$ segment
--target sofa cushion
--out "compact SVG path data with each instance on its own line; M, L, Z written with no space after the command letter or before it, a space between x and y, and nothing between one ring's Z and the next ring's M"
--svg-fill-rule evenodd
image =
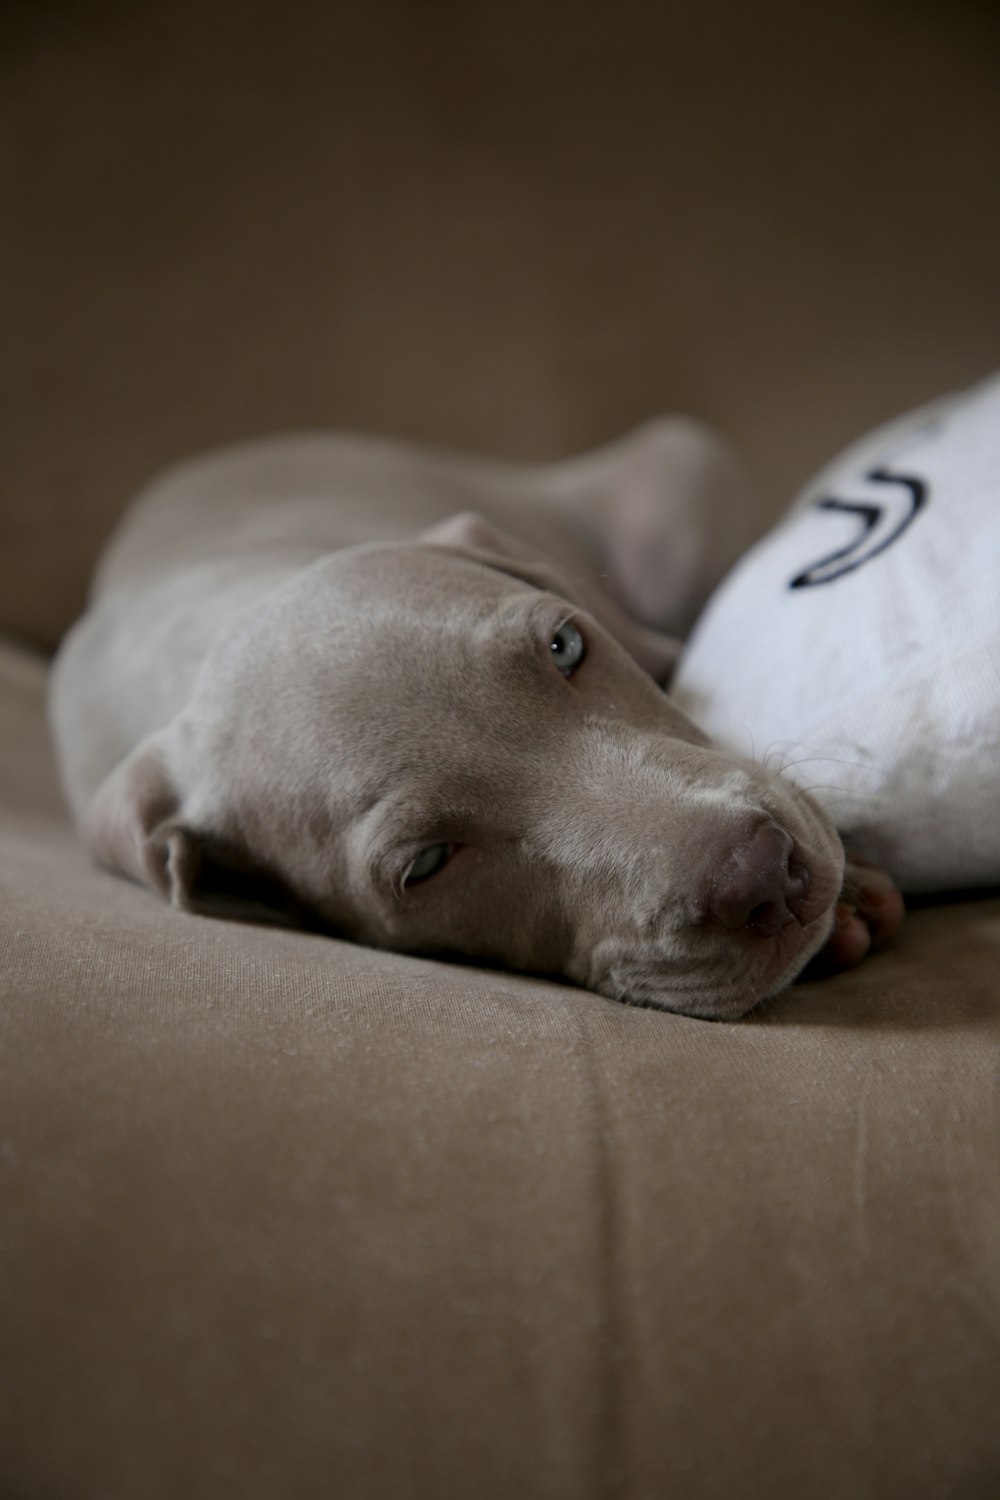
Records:
M996 1414L1000 1305L998 1115L1000 900L917 910L898 945L843 979L799 987L742 1023L712 1024L618 1005L571 987L368 951L329 939L185 916L85 862L60 807L43 722L44 664L11 647L0 652L0 994L0 1494L97 1500L308 1497L630 1497L817 1494L847 1498L986 1494L1000 1469Z

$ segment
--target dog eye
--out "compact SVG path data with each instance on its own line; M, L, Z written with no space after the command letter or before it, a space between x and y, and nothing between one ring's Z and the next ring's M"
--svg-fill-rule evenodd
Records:
M409 865L403 876L403 888L428 879L439 871L447 862L454 850L454 846L449 844L438 844L424 849Z
M565 676L570 676L584 658L586 649L583 637L573 624L567 622L556 631L551 640L552 658L558 670Z

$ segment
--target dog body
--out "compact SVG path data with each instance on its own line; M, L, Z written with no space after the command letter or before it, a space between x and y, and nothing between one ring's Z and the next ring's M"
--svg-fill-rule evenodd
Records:
M803 793L765 769L720 755L664 695L677 644L713 585L752 538L757 524L737 467L722 444L700 425L676 418L653 424L605 450L565 464L517 468L360 438L290 438L252 445L173 470L136 501L101 560L90 609L63 644L53 676L52 717L69 803L93 856L188 910L317 926L380 947L482 960L567 978L612 997L708 1016L736 1016L789 982L832 935L845 866L841 843L825 814ZM840 961L858 957L880 925L858 904L837 926Z

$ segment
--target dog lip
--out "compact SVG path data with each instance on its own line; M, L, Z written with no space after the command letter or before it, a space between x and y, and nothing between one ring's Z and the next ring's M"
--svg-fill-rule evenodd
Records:
M808 864L793 850L788 863L788 885L785 892L785 905L795 919L803 926L803 915L812 884L812 873Z
M833 881L826 881L817 889L811 890L803 903L797 918L803 929L808 930L816 927L835 907L840 895L841 886L839 878Z
M747 927L729 935L740 960L745 962L745 986L737 996L716 1002L713 1014L723 1019L732 1019L749 1011L755 1006L779 993L792 983L821 948L828 937L836 898L807 921L791 915L778 930L766 935Z
M792 982L821 947L829 934L835 902L830 902L816 917L807 923L788 924L773 938L773 950L767 957L772 961L765 964L764 973L770 972L773 976L771 984L764 992L764 997L769 997ZM794 924L793 941L788 936Z
M842 861L833 857L832 853L812 844L807 844L795 837L789 860L789 874L793 887L791 897L786 894L786 902L803 928L808 930L824 918L833 908L841 893L843 868ZM843 853L838 839L837 848Z
M610 973L600 977L592 974L584 981L589 988L631 1004L676 1013L702 1020L736 1021L788 987L827 939L833 902L823 907L814 918L806 923L790 914L781 929L766 937L748 927L721 933L716 929L712 933L717 963L721 959L718 987L707 985L681 991L665 971L662 977L662 987L658 995L651 977L640 984L616 982ZM695 923L704 933L709 924Z

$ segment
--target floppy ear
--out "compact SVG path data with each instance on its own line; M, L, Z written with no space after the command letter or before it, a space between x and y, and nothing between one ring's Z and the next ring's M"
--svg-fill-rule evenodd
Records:
M682 642L632 620L601 585L590 578L572 582L566 580L556 565L519 539L501 530L477 513L463 512L447 519L422 534L424 542L461 551L483 564L520 578L536 587L556 594L587 609L645 671L666 687L680 654Z
M256 867L250 855L215 835L194 829L182 817L180 796L173 780L161 736L155 736L143 742L113 770L93 795L84 819L83 835L97 863L147 885L178 910L238 920L248 920L295 927L307 925L302 907L278 878Z

